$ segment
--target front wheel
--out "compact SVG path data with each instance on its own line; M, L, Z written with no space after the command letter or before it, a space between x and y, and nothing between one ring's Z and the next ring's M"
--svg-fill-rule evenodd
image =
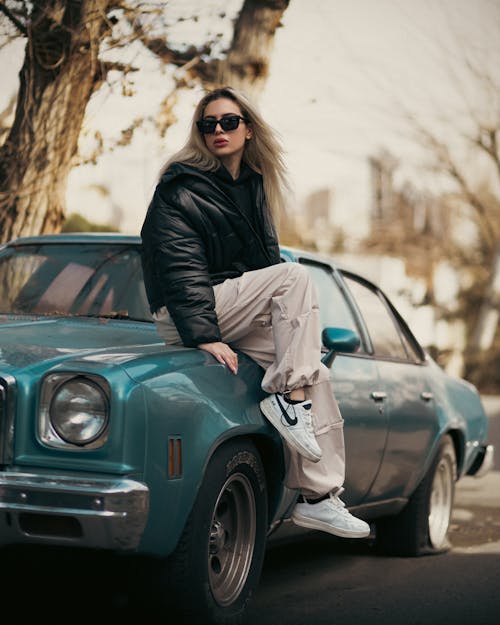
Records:
M226 444L216 451L208 466L196 501L178 546L169 562L167 582L171 589L178 608L186 623L195 624L238 625L243 622L248 604L259 580L265 551L267 524L267 496L264 472L258 451L253 444L247 441Z
M450 437L446 435L441 442L433 462L429 470L403 510L397 516L376 520L376 545L382 553L389 555L416 556L447 551L450 547L448 533L454 498L456 478L456 457L453 443Z

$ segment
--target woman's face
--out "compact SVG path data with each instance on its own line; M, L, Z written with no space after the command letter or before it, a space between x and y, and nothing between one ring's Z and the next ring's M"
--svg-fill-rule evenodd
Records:
M208 150L225 164L238 162L238 167L244 150L246 140L251 137L251 130L245 122L240 119L237 129L224 131L219 123L217 124L213 133L203 135ZM242 116L242 112L237 103L229 99L222 98L210 102L206 107L203 116L204 120L210 119L217 120L229 116Z

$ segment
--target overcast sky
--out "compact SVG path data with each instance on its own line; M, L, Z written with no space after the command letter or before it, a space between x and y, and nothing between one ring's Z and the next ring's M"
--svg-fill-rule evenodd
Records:
M331 187L335 192L334 220L352 233L361 228L369 206L369 173L367 158L383 147L388 147L407 164L400 176L415 175L420 154L415 151L401 122L402 107L415 111L430 124L438 113L457 117L464 96L470 106L481 106L459 71L452 81L452 69L460 66L464 51L498 61L500 0L291 0L276 38L270 76L259 104L263 114L279 133L285 147L296 199L293 203L298 206L306 194L320 187ZM197 93L181 103L177 111L179 123L169 131L164 141L157 140L151 132L138 133L131 147L101 159L98 166L81 168L71 173L67 207L101 222L106 213L96 195L88 191L88 186L103 184L110 187L112 202L122 214L124 231L138 232L160 167L164 160L184 142L193 104L201 94ZM90 136L96 127L109 137L141 114L152 113L171 87L169 78L152 58L139 56L136 49L127 53L139 60L145 71L133 76L137 94L125 100L104 89L89 106L86 129ZM222 6L230 16L238 10L242 0L170 0L170 12L177 6L201 14L197 25L186 22L176 31L178 41L197 40L207 26L225 33L222 43L229 41L228 21L213 21L214 9ZM0 54L0 69L2 76L2 102L13 87L22 56L19 49ZM496 64L491 71L500 72L500 63Z

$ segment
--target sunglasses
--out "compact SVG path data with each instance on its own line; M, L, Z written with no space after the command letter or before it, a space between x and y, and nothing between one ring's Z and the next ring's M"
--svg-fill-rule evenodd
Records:
M223 131L232 131L238 128L240 121L241 120L248 124L248 119L238 115L230 115L217 119L206 118L196 122L199 131L203 134L214 134L218 123L220 125Z

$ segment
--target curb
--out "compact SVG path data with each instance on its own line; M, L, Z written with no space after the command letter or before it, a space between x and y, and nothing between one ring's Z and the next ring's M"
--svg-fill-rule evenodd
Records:
M457 481L455 500L455 507L461 507L474 506L488 508L500 508L500 471L491 471L482 477L478 478L471 476L466 476Z
M494 418L492 417L496 416L491 413L500 413L500 395L481 395L481 401L486 412L489 416L489 418Z

